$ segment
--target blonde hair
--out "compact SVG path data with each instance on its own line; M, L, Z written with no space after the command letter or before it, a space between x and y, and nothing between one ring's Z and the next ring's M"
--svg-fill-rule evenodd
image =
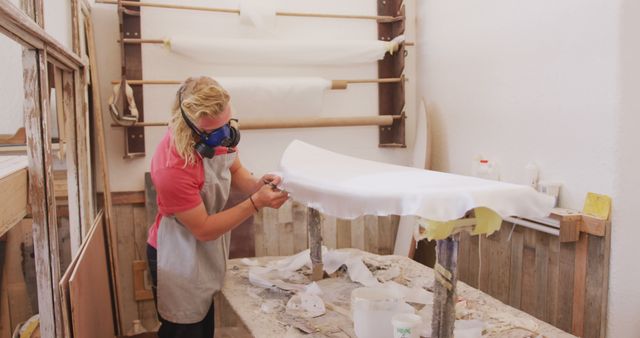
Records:
M230 97L227 91L221 87L219 83L212 78L203 76L204 77L191 77L185 80L176 94L176 96L169 125L173 134L173 145L177 152L185 161L185 166L194 164L196 160L196 155L194 149L196 142L193 131L189 128L181 114L180 105L180 95L182 95L182 108L187 116L197 125L200 118L205 117L216 118L222 113L229 103Z

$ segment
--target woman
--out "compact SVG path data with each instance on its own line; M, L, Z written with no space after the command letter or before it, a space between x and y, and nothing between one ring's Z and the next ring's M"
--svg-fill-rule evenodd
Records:
M226 269L230 231L263 207L279 208L289 197L286 193L275 188L280 181L280 176L266 175L258 180L242 165L235 149L240 138L236 120L231 119L232 114L229 102L229 94L214 80L208 77L188 78L177 93L168 130L156 150L151 162L151 176L157 192L158 213L155 222L149 230L147 253L154 286L154 293L161 324L158 337L212 338L214 333L213 304L213 294L221 289ZM247 194L246 200L224 211L231 187Z

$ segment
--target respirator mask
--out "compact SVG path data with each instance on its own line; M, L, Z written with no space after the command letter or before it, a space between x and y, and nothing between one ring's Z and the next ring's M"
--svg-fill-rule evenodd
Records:
M240 138L239 124L237 119L230 119L228 123L219 128L207 133L199 129L195 124L188 116L182 108L182 94L180 94L180 100L179 105L183 119L192 131L197 135L199 139L194 148L202 157L211 159L215 154L215 147L227 147L229 152L233 152L233 148L239 144Z

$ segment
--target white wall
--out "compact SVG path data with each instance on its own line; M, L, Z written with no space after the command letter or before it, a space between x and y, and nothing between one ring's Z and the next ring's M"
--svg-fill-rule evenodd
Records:
M173 34L189 34L201 36L249 38L253 37L294 38L377 39L377 29L374 21L278 17L276 31L270 35L239 24L238 16L231 14L209 13L142 8L142 38L163 38ZM290 141L296 138L340 152L365 158L408 165L411 157L411 149L378 149L378 132L376 127L330 128L250 131L243 131L240 152L243 163L251 170L258 174L277 169L281 154ZM267 67L206 65L171 53L156 45L143 45L143 75L145 79L181 79L195 75L230 76L320 76L330 79L377 78L377 63L353 67ZM167 128L161 127L149 128L145 130L147 157L140 159L124 160L123 129L108 127L106 131L112 190L116 191L139 190L144 188L143 173L149 170L149 163L156 146ZM110 91L110 81L120 77L119 49L116 42L118 30L115 6L96 4L92 9L98 51L103 103L107 101ZM377 85L351 85L347 91L329 91L326 96L322 116L378 115ZM346 2L338 0L288 1L277 1L280 10L306 12L376 14L376 2L369 0L354 0ZM177 86L144 86L144 112L146 121L167 121ZM407 87L407 142L412 146L414 131L413 117L415 106L414 55L410 52L407 62L406 73L410 80ZM414 21L413 0L406 3L410 18L406 28L409 39L413 39ZM215 7L237 8L238 1L216 1ZM191 1L180 3L204 6L212 6L210 1ZM111 125L110 117L105 114L105 125Z
M44 0L43 3L45 31L70 50L72 50L72 26L71 5L71 1L67 0Z
M519 2L504 0L484 1L426 1L421 3L422 22L421 29L423 44L419 53L424 63L419 75L423 83L422 94L426 96L434 122L434 169L470 175L473 157L480 154L498 163L502 180L513 182L524 182L524 167L530 160L540 167L541 179L559 180L564 183L560 204L569 207L580 207L587 191L612 194L613 175L601 175L613 170L614 113L617 92L616 77L617 20L617 9L608 2L575 0L560 2L547 1Z
M24 126L24 118L23 107L24 95L22 65L22 46L13 40L0 33L0 63L3 67L0 67L0 99L0 129L0 134L8 135L12 135L20 128Z
M640 102L637 97L640 90L640 42L639 38L640 26L640 3L633 0L615 1L620 10L620 34L617 40L619 44L619 66L620 108L616 125L616 141L615 162L617 167L614 173L615 181L612 239L612 256L610 270L610 279L608 333L608 337L639 337L640 333L640 270L636 259L638 252L638 238L640 238L640 228L637 221L638 199L640 188L640 161L638 157L640 145L640 135L637 130L640 125Z
M507 0L469 1L427 1L418 3L417 41L423 43L418 52L419 93L426 97L433 123L433 164L437 170L471 175L471 161L478 153L498 162L503 181L523 182L526 162L535 161L540 168L541 178L564 182L560 204L564 207L581 209L585 194L590 191L611 195L614 203L608 327L608 337L637 337L640 333L640 271L635 259L640 231L636 219L640 164L637 153L640 140L637 131L640 120L638 101L640 70L638 63L640 52L638 41L640 4L631 0L606 1L590 0L516 2Z

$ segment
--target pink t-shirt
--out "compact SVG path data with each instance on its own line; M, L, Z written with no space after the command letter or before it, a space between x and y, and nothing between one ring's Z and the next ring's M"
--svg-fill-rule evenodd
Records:
M160 221L163 216L169 216L179 212L187 211L196 207L203 201L200 194L204 183L204 170L202 160L200 156L196 156L196 162L192 165L185 166L185 161L177 152L174 146L172 146L172 135L169 129L158 145L151 161L151 177L156 190L158 211L154 223L149 230L147 243L157 249L157 238ZM227 152L227 147L217 147L215 153L218 155Z

